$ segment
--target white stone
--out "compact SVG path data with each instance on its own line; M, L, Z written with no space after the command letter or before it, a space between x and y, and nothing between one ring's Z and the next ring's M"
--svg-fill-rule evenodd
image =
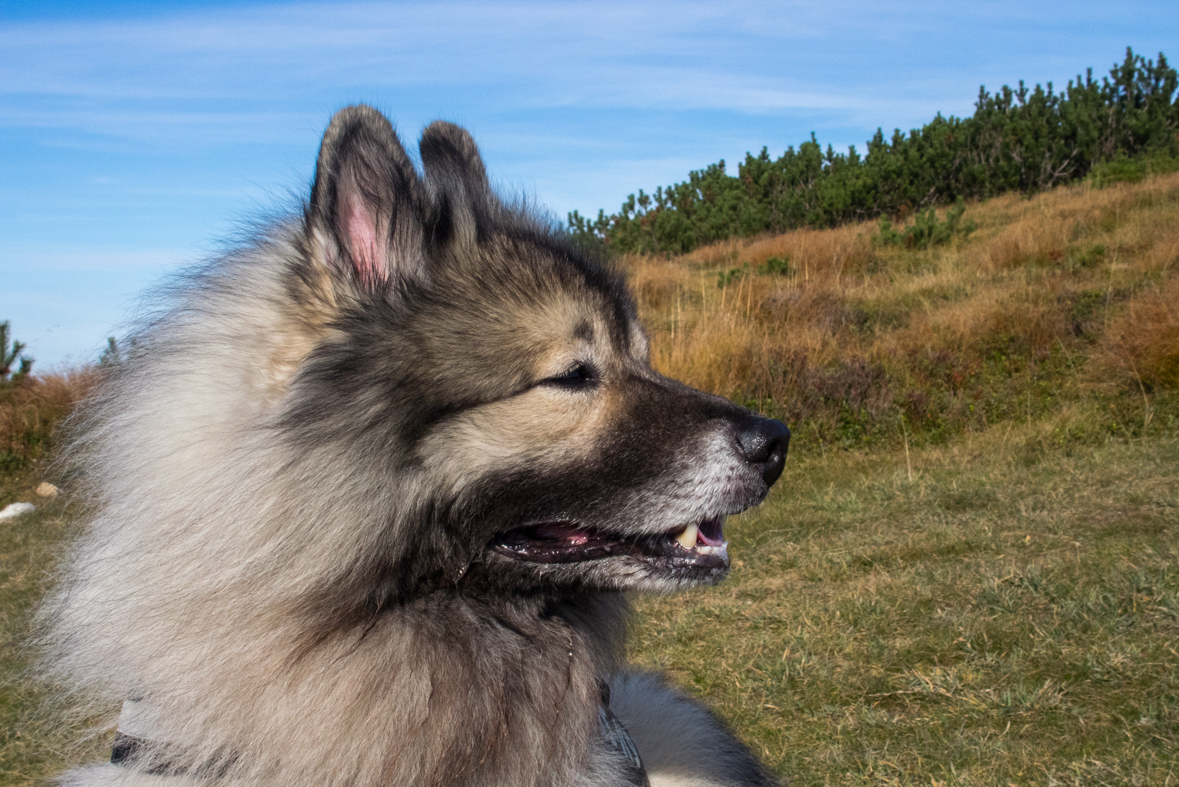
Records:
M59 492L58 488L53 484L46 482L42 482L36 489L36 494L42 497L50 497L48 498L56 497Z
M31 503L19 502L9 505L0 511L0 520L5 520L14 518L21 515L35 511L35 507Z

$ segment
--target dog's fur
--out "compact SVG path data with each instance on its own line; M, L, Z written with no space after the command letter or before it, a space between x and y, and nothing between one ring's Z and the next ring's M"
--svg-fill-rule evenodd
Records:
M786 439L747 411L659 376L649 368L645 336L623 282L539 220L495 197L474 143L462 128L435 122L422 135L420 176L385 117L369 107L341 110L324 135L311 197L302 215L271 227L250 244L174 282L96 398L84 410L79 442L91 516L46 611L50 624L47 664L67 684L125 705L142 745L128 762L81 767L63 777L65 785L238 783L296 785L610 785L624 782L625 765L599 732L600 679L612 687L610 706L629 731L654 785L769 785L777 782L710 712L649 675L626 673L618 661L630 590L669 591L718 580L729 567L723 548L678 551L670 539L688 523L713 523L761 501L780 471Z

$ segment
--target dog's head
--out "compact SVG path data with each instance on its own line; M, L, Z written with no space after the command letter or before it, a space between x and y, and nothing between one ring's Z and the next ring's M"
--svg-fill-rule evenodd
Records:
M760 503L782 471L789 435L785 425L658 375L649 364L647 338L623 281L608 267L582 253L544 223L499 201L490 186L479 152L467 131L446 123L431 124L421 137L421 178L387 120L374 109L358 105L337 113L323 139L303 234L306 260L295 288L307 299L331 304L330 327L295 375L285 407L284 428L305 450L337 465L373 501L366 514L381 531L343 581L376 604L428 588L458 585L467 592L596 589L670 590L720 580L730 565L722 526L726 517Z

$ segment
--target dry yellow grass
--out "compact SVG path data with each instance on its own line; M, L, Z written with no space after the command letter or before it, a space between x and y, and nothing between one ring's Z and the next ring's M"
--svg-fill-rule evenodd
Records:
M92 368L63 373L37 374L16 381L0 384L0 470L19 474L33 469L51 447L61 422L93 387L98 376Z
M1169 278L1127 304L1126 309L1111 320L1103 337L1099 355L1100 367L1110 375L1141 384L1143 388L1168 387L1179 387L1179 279Z
M622 261L639 295L641 311L653 334L653 362L663 373L802 423L821 440L844 441L901 435L902 418L924 436L974 428L1048 406L1045 397L1076 396L1101 384L1136 390L1179 383L1175 273L1179 266L1179 173L1098 189L1080 184L1027 198L1015 194L968 206L966 217L978 224L975 233L948 246L919 251L882 248L873 243L876 225L868 223L829 230L803 230L775 237L723 242L678 258L629 257ZM787 260L786 273L770 273L766 262Z

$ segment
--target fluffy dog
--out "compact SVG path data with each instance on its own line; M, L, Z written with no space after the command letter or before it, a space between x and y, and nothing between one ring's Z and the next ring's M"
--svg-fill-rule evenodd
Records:
M83 411L79 442L91 515L48 608L49 662L58 677L92 695L124 703L112 762L79 768L62 777L66 785L274 784L283 787L365 785L768 785L778 783L711 713L650 675L627 673L619 662L629 591L668 592L719 581L729 568L723 519L762 501L782 470L789 434L782 424L660 376L648 364L648 342L622 279L537 218L496 198L470 135L452 124L435 122L422 134L420 175L385 117L368 106L353 106L335 115L322 141L312 192L302 214L261 231L253 242L173 282L135 337L134 349Z

